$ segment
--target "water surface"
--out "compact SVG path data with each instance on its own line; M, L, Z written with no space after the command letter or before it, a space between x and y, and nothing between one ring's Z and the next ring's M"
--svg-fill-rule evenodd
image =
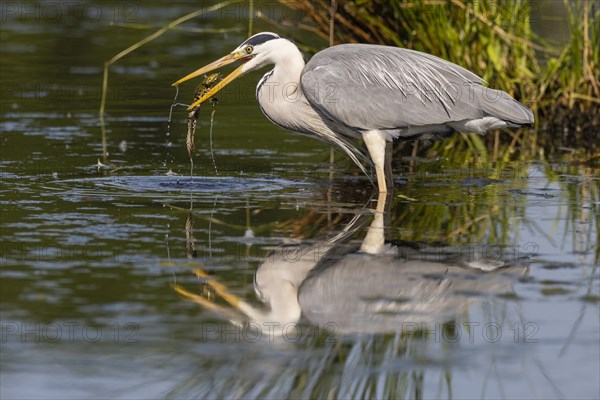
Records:
M69 20L66 12L57 20L20 14L2 23L2 176L1 313L1 398L221 398L348 397L473 398L597 398L600 350L598 213L600 205L599 163L562 159L524 162L451 164L448 160L398 160L395 191L381 214L370 182L338 154L335 172L330 178L329 149L320 143L281 131L266 121L252 97L259 74L252 74L224 93L215 117L214 140L216 175L209 155L207 113L199 121L195 177L190 181L185 139L185 111L177 109L169 131L167 119L173 92L170 83L235 46L246 33L237 31L224 34L170 33L111 67L106 123L107 158L103 157L101 128L97 117L103 62L149 32L109 26L115 15L126 21L161 24L195 9L195 4L179 4L169 8L151 2L144 6L101 5L101 17ZM189 26L237 28L241 22L229 14L215 13ZM180 99L192 98L192 84L180 92Z

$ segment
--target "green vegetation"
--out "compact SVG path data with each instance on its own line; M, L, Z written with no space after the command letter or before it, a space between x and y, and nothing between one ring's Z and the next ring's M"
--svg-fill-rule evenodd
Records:
M592 45L600 42L600 9L591 2L583 0L565 2L570 39L563 49L555 48L533 34L530 25L531 3L524 0L391 0L331 2L324 0L313 1L281 1L311 21L273 21L257 10L255 15L270 25L290 27L292 23L302 30L313 32L324 41L313 52L327 43L356 42L384 43L428 52L460 64L480 75L493 87L503 89L532 108L537 115L537 129L506 130L485 136L463 133L430 145L404 143L396 150L406 157L396 157L395 172L408 183L393 200L390 224L396 234L392 239L454 244L487 243L498 245L507 251L529 251L507 247L517 239L514 234L519 226L543 236L548 235L525 213L531 198L547 201L545 190L527 191L530 173L541 173L538 165L546 165L544 172L549 184L557 184L569 203L554 216L555 220L568 219L564 235L571 234L578 247L571 250L579 253L594 247L596 260L600 260L600 248L593 233L600 228L600 215L597 204L600 198L600 182L595 177L598 160L598 132L600 128L600 94L598 90L600 62L600 47ZM338 226L348 214L313 212L301 219L283 222L277 227L296 237L312 238L323 226ZM179 22L211 9L205 9L184 16L169 24L171 30ZM227 7L239 1L231 0L212 7ZM251 35L254 14L249 13L249 30ZM120 54L136 50L145 39ZM332 32L331 6L332 2L335 9ZM434 176L439 186L427 186ZM548 158L561 164L547 164ZM304 36L303 44L311 39ZM440 195L440 185L445 195Z
M285 5L303 13L311 22L302 21L296 25L314 32L323 39L328 39L331 32L334 43L352 42L377 43L409 48L433 54L461 65L481 76L493 87L504 90L531 108L536 115L536 129L531 131L523 130L509 133L509 140L503 142L498 136L489 135L484 139L471 135L458 136L450 142L436 144L427 150L429 155L448 153L447 148L461 147L474 148L477 154L487 157L487 148L493 147L493 160L504 154L512 155L518 148L528 158L539 153L538 144L553 152L560 146L586 147L588 151L596 151L588 146L597 146L597 131L600 127L600 47L592 44L600 42L600 9L587 0L565 1L570 39L562 50L547 43L533 34L530 23L531 5L527 0L354 0L337 2L283 1ZM538 135L538 131L548 131L548 134Z
M477 157L479 162L561 158L565 147L578 149L577 160L582 161L596 160L599 156L598 133L600 129L600 46L594 45L600 42L600 8L596 2L588 0L564 0L569 36L568 42L561 48L536 36L531 28L532 4L531 0L315 0L279 0L283 5L297 11L302 19L276 21L255 10L253 1L248 2L249 11L248 30L252 34L255 17L288 31L291 26L315 34L325 42L309 49L315 51L327 44L354 42L387 44L427 52L461 65L481 76L492 87L504 90L531 108L536 116L536 129L507 130L484 136L461 134L429 146L402 143L397 151L407 154L448 158L460 164ZM100 117L102 129L106 98L108 67L116 61L171 29L182 29L179 24L209 11L230 6L244 0L230 0L183 16L113 57L105 65ZM147 26L128 26L147 30Z

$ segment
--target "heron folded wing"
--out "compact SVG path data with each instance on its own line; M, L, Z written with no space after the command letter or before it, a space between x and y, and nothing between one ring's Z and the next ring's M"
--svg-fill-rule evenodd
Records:
M484 111L481 107L477 91L484 89L481 78L460 66L431 55L406 49L384 46L357 44L347 44L332 47L316 54L304 68L301 78L302 89L312 106L339 123L361 130L382 129L394 129L441 124L448 122L483 117Z
M496 90L485 87L481 87L481 95L479 99L482 109L486 114L491 115L499 119L518 125L526 125L533 124L534 120L534 116L531 110L527 107L515 100L508 94L500 90Z

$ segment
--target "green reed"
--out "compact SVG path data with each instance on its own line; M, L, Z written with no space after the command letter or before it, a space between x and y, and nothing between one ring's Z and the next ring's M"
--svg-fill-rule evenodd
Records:
M504 90L531 108L536 115L536 129L519 131L501 135L489 135L482 139L471 136L461 136L454 139L454 145L461 141L468 141L480 156L487 156L487 149L493 148L489 158L506 158L506 153L525 152L527 158L539 154L538 144L549 146L552 153L561 144L586 146L593 151L598 145L589 148L590 139L600 127L600 47L594 44L600 43L600 8L589 0L564 1L570 40L561 48L547 43L532 32L530 21L532 13L530 0L379 0L369 1L350 0L339 3L334 16L334 43L354 42L386 44L427 52L461 65L485 79L491 87ZM285 6L301 11L312 23L296 24L314 32L324 39L329 36L331 15L329 1L284 1ZM427 149L428 154L441 152L448 144L438 143ZM549 132L538 136L539 131Z

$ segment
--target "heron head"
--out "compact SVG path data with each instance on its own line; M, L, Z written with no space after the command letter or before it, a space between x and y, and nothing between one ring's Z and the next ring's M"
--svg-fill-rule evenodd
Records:
M230 53L223 57L185 76L172 84L172 86L177 86L186 81L236 61L241 61L243 64L237 68L203 96L188 107L189 111L213 96L220 90L229 83L248 72L258 69L275 62L274 54L277 54L276 50L281 47L282 42L292 43L287 40L280 38L277 34L269 32L263 32L252 36L246 40Z

